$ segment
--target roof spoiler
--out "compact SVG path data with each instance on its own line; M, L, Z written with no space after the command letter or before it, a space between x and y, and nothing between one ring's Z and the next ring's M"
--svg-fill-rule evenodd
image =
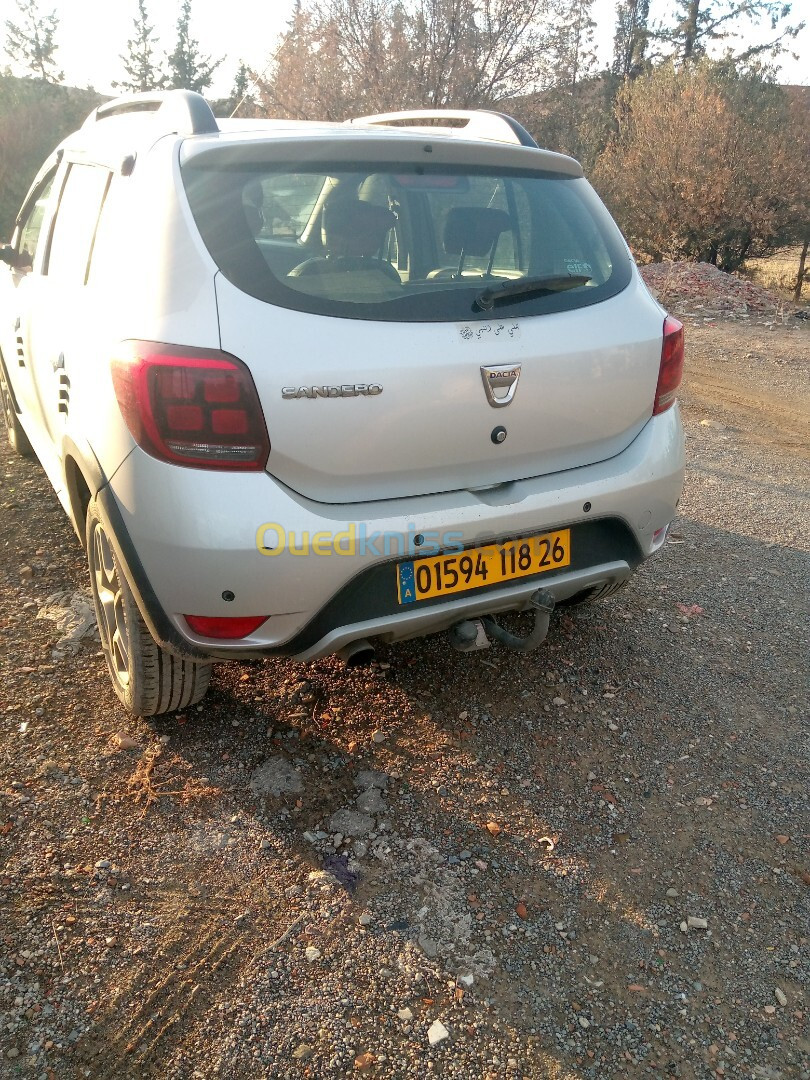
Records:
M411 127L423 130L432 127L444 128L459 137L512 143L535 149L540 148L532 136L518 121L504 113L486 110L437 110L409 110L364 116L347 120L346 124L381 125Z
M118 97L97 107L86 119L82 128L91 127L100 121L133 114L153 114L155 120L166 133L175 132L180 135L214 134L220 131L211 107L202 95L188 90L176 90L140 93Z

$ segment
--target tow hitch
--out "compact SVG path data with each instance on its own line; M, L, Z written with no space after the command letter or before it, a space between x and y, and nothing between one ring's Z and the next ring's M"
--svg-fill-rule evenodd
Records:
M525 637L520 637L505 630L498 624L493 616L485 615L479 619L463 621L451 629L451 641L454 647L461 651L475 651L489 646L488 635L504 646L518 652L527 653L539 647L545 639L548 633L550 618L555 606L555 598L549 590L539 588L531 597L529 602L530 608L534 610L535 622L531 633Z
M450 631L451 642L454 648L463 652L475 651L488 648L490 644L482 619L466 620L455 625Z

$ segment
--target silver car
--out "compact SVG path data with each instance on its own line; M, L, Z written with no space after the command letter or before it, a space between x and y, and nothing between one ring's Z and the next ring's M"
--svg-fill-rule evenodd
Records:
M683 485L684 441L676 399L683 363L683 330L646 291L625 241L574 159L539 149L514 119L486 112L388 114L343 124L217 120L201 96L174 91L119 99L102 106L45 162L22 209L0 276L0 387L12 445L36 453L86 549L102 643L115 690L132 714L148 715L189 706L203 697L213 661L278 655L307 660L338 652L353 664L373 657L375 645L447 630L455 647L472 652L491 643L526 651L542 642L555 606L610 595L664 544ZM496 617L506 611L526 612L523 633L508 632Z

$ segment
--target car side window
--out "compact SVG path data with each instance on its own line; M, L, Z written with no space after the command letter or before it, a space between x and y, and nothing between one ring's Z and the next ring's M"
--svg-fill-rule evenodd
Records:
M39 245L42 227L53 187L56 168L45 179L36 193L19 228L18 252L21 257L16 267L24 272L30 271Z
M286 174L282 176L271 176L247 185L243 193L243 200L246 216L253 235L269 239L297 241L307 224L324 183L324 177L316 174Z
M53 229L45 273L52 278L69 283L82 285L86 283L98 221L109 184L111 174L109 170L93 165L71 163L62 191Z

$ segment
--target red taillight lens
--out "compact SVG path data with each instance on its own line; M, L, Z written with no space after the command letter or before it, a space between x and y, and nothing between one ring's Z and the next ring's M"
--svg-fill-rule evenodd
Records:
M266 426L255 386L248 370L239 360L223 352L140 341L125 341L111 365L114 388L123 417L137 443L154 457L176 464L209 469L259 470L264 468L270 447Z
M269 616L237 617L212 617L189 615L184 615L185 619L192 631L202 637L221 639L240 639L248 636L256 630Z
M684 361L684 329L682 323L669 315L664 321L662 350L658 382L656 390L653 416L662 413L674 404L682 377Z

